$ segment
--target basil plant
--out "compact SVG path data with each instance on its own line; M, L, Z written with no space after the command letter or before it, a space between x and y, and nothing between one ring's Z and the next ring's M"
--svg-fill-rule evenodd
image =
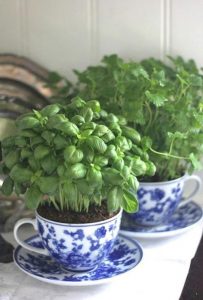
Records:
M140 134L134 129L127 126L124 118L102 110L97 100L85 101L75 96L69 104L51 104L38 111L34 111L20 116L16 121L17 134L3 140L1 144L2 152L1 172L6 175L1 189L3 194L9 195L14 192L18 195L24 195L27 206L32 209L36 209L39 205L49 201L57 210L70 210L78 212L87 212L90 205L101 205L101 201L107 201L108 212L114 212L121 207L128 212L132 212L138 209L136 194L138 183L137 176L146 175L152 176L155 171L155 167L148 157L148 141L146 137L141 138Z

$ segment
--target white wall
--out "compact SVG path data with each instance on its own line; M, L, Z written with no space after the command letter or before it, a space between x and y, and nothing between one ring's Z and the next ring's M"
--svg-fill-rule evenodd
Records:
M59 71L67 76L72 76L72 68L84 69L87 65L97 63L103 55L109 53L117 53L126 58L140 59L152 56L160 58L164 58L166 54L181 55L187 58L194 58L203 67L203 0L198 0L0 0L0 52L11 52L27 56L47 67Z

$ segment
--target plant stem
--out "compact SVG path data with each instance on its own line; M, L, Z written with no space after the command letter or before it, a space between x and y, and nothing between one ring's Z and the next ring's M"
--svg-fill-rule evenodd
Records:
M188 157L184 157L173 155L169 153L159 152L151 148L149 148L150 151L158 155L161 155L169 158L182 159L189 160L189 158Z
M171 142L169 151L169 155L171 155L172 151L175 138L173 137L172 141Z
M145 135L146 133L150 127L152 122L152 112L149 104L145 101L145 103L144 103L148 111L149 115L149 121L145 129Z
M50 196L50 200L53 204L55 208L59 211L60 209L55 200L54 196Z
M60 202L61 210L63 210L63 198L62 191L61 184L59 184L59 196Z
M158 108L156 106L155 111L154 117L151 123L151 125L154 124L158 116L159 112Z

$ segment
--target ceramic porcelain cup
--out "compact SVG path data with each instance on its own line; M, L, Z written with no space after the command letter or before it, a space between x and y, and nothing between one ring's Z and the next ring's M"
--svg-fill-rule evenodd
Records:
M65 269L73 271L84 271L89 270L97 266L108 254L112 248L115 240L118 234L121 220L122 210L119 213L110 219L94 223L80 224L66 224L53 221L44 218L37 213L35 219L27 218L19 220L14 227L14 236L17 242L23 247L31 251L50 256L65 268ZM18 235L18 229L22 224L33 224L35 230L37 230L42 240L45 249L40 249L33 246L29 245L21 240Z
M165 222L170 218L176 209L176 208L186 204L188 202L197 194L201 186L201 180L199 176L193 175L186 175L182 177L175 180L163 182L141 183L138 190L139 211L137 213L129 214L129 215L137 224L147 226L155 226ZM193 190L190 195L183 199L183 194L184 186L188 180L193 180L195 184Z

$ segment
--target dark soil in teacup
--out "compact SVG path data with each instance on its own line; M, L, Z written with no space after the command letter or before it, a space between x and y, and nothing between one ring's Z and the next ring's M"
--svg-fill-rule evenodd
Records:
M42 205L37 209L38 214L43 217L47 219L62 223L70 223L79 224L88 223L92 223L105 220L110 218L117 214L117 212L110 214L108 213L107 208L106 202L103 202L101 206L90 206L88 212L77 212L65 210L63 211L59 211L53 206L48 204Z
M171 181L179 178L183 176L184 176L185 173L184 170L180 169L182 170L177 171L177 174L172 177L168 176L164 177L158 176L160 175L156 173L155 175L151 177L147 176L141 177L139 178L139 182L156 182L154 183L158 182Z

